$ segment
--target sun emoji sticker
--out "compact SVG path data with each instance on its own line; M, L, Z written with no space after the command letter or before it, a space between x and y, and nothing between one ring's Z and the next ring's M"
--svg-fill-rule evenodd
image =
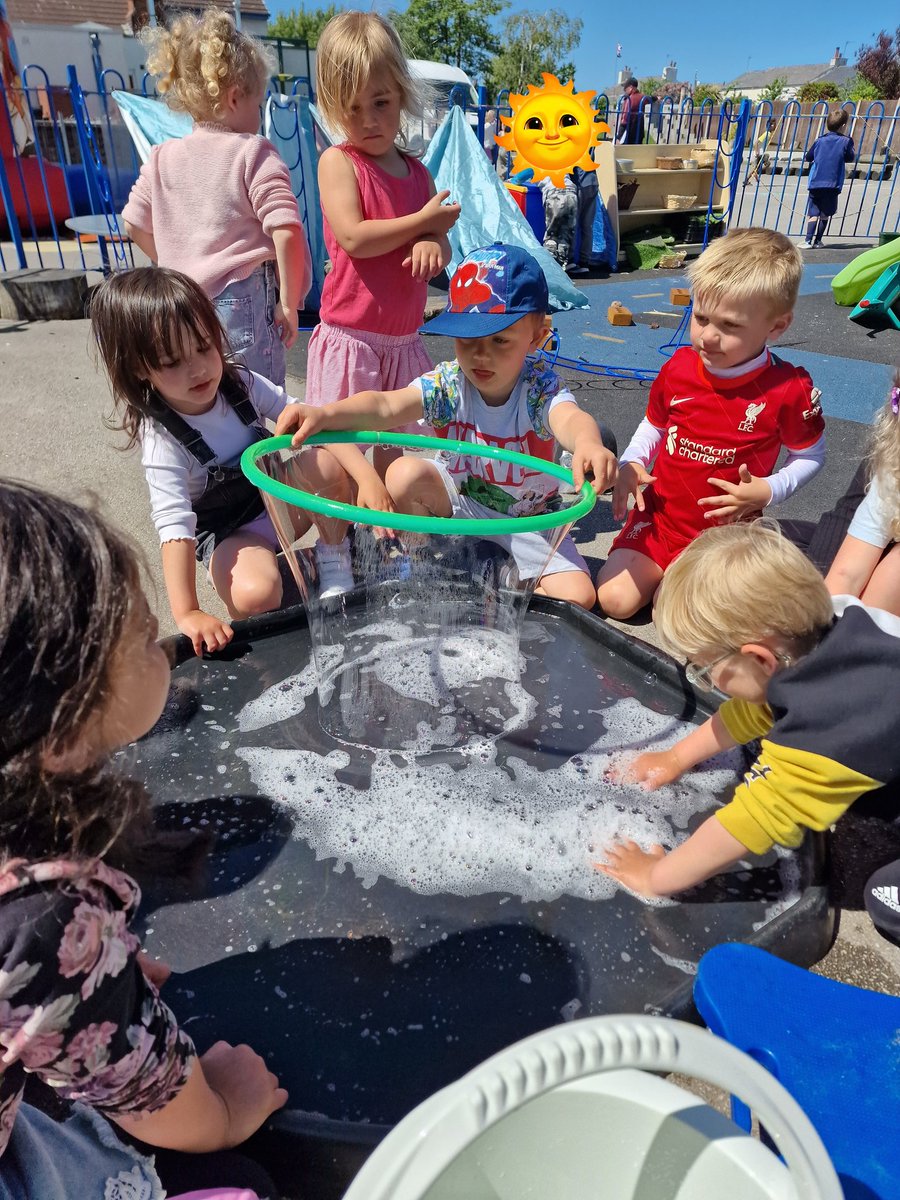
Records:
M510 130L494 138L498 144L514 153L512 168L513 173L529 168L533 170L535 183L547 176L556 187L564 186L566 174L576 166L588 171L597 169L590 155L591 148L610 128L604 123L594 121L595 113L589 104L596 92L574 92L574 80L563 86L555 76L543 72L544 86L540 87L528 84L528 95L510 94L509 101L513 111L511 117L500 117Z

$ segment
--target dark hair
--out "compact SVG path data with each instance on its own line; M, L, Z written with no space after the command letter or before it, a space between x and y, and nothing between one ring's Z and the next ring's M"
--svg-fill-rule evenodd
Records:
M131 546L95 513L23 483L0 481L0 802L0 861L9 858L90 857L104 852L132 819L146 810L146 793L137 785L115 779L100 762L77 773L54 773L46 768L47 751L61 752L76 747L88 721L109 702L110 671L140 589L137 560Z
M109 376L115 407L121 411L121 421L107 420L108 427L127 433L129 449L138 441L142 425L165 401L147 382L147 373L158 370L165 360L177 359L181 354L181 341L186 331L200 343L214 342L225 364L221 388L234 402L247 396L247 387L239 366L227 358L228 345L213 304L197 283L180 272L165 268L146 267L111 274L99 285L90 302L90 317L99 355Z
M638 81L635 77L631 76L625 80L622 85L623 89L630 86L637 88L639 88Z
M826 127L831 132L839 132L846 127L848 120L848 112L842 108L828 113L826 120Z

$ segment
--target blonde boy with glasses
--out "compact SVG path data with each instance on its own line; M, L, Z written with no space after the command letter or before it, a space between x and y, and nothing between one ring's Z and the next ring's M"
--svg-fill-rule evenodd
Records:
M668 750L645 752L614 770L616 780L651 790L673 782L701 762L738 745L761 739L761 751L728 802L684 841L667 852L661 844L644 849L632 841L608 847L597 868L645 897L669 895L698 884L750 854L764 855L775 844L798 847L807 829L826 830L862 795L888 784L895 785L900 814L900 707L895 702L900 671L900 619L849 596L829 596L819 572L771 523L759 521L708 530L699 535L668 570L657 597L654 619L663 645L688 659L687 676L697 687L715 687L729 696L713 716Z

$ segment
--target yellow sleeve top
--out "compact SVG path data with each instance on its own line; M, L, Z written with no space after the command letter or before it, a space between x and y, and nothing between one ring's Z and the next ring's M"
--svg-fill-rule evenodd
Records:
M835 598L837 620L816 648L796 664L772 677L765 706L731 698L718 711L726 728L739 744L762 738L761 752L738 786L731 801L715 814L724 827L753 853L763 854L775 843L791 847L801 844L805 828L824 830L834 823L859 796L900 778L900 619L878 610L868 608L853 598Z

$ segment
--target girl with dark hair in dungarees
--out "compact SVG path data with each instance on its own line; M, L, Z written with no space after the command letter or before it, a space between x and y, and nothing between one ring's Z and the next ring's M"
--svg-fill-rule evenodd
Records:
M180 272L159 268L140 268L108 277L96 292L91 303L91 324L121 418L112 425L128 434L130 447L139 443L151 501L151 514L160 536L164 576L173 617L180 631L192 640L196 653L221 649L232 639L232 626L200 609L196 590L195 558L207 568L212 583L233 619L274 610L281 604L282 586L276 556L278 541L258 490L243 477L238 463L244 448L267 436L262 421L276 419L291 398L282 388L231 360L213 304L199 286ZM320 447L304 457L296 485L341 500L351 499L350 479L330 451ZM343 541L347 524L323 518L317 548L321 597L336 596L353 586L351 570L332 556L318 554L318 547ZM294 518L294 536L302 536L313 520L299 508Z

